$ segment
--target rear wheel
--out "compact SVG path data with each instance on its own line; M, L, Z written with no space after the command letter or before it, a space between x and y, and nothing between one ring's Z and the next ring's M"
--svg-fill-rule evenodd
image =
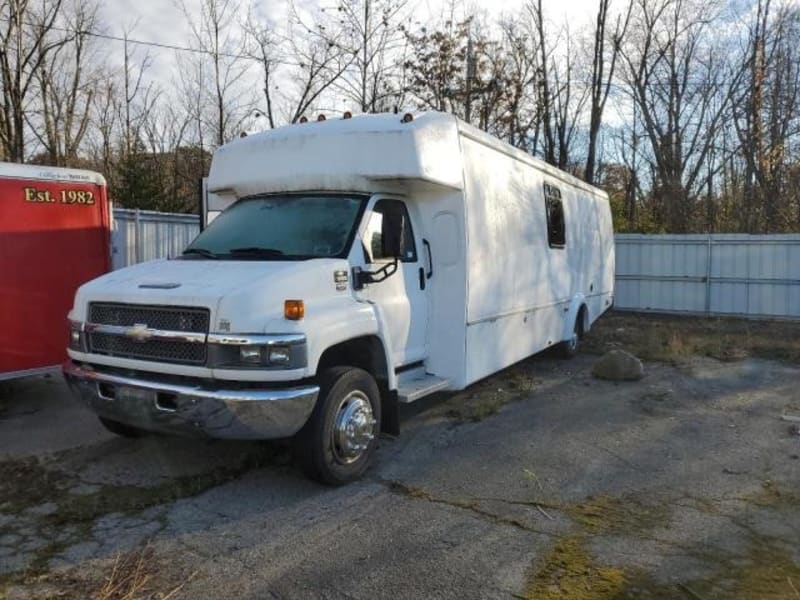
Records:
M370 464L376 447L380 426L380 396L377 384L371 375L362 369L343 367L337 367L325 371L320 378L320 396L309 420L297 436L295 442L296 451L306 471L312 478L330 485L343 485L361 477Z
M103 417L98 417L99 420L104 427L110 432L122 437L131 438L136 438L141 437L147 433L143 430L114 420Z
M559 352L562 357L569 359L573 358L578 354L580 342L583 336L583 311L579 311L570 338L562 342L559 346Z

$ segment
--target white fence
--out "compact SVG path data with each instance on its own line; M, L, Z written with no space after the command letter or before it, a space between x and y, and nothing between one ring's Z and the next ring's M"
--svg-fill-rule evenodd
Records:
M112 253L112 265L114 269L153 259L178 256L199 232L199 216L193 215L122 209L114 209L114 215L111 239Z
M651 235L621 234L616 236L616 283L615 308L623 310L777 318L800 319L800 235L752 235L730 234L696 235ZM113 265L114 269L146 260L179 255L199 231L199 218L194 215L115 209L112 237Z
M627 310L795 319L800 319L800 235L752 235L730 234L694 235L643 235L625 234L616 236L616 283L615 308Z

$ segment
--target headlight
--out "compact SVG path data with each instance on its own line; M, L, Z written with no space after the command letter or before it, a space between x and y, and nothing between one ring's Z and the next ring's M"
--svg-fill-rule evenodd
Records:
M239 358L242 363L249 364L270 366L271 365L278 365L283 366L288 365L291 361L292 356L289 348L280 346L276 347L247 345L239 347Z
M281 365L285 365L291 363L291 354L288 347L277 346L269 348L268 360L270 364Z
M239 357L241 362L251 364L260 364L262 360L262 347L258 346L243 346L239 348Z
M261 334L243 335L233 335L211 334L209 338L207 366L211 368L219 368L278 369L294 369L307 367L307 350L305 337L293 334L281 335L265 335Z
M70 331L68 345L70 349L80 352L86 352L87 350L85 333L83 329L83 324L80 322L70 321Z

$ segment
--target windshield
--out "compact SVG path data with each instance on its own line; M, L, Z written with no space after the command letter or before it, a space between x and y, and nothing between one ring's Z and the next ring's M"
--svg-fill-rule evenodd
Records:
M239 200L218 216L184 251L184 258L243 260L299 260L313 258L345 257L367 198L329 195L270 195Z

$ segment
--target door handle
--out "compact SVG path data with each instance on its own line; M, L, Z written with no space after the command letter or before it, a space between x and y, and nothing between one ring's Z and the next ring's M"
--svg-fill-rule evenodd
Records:
M426 248L428 261L428 270L426 276L427 280L431 278L433 274L433 269L432 256L430 244L427 239L422 238L423 244Z
M425 271L423 267L419 267L419 282L420 288L421 290L425 290L426 286L426 282Z

